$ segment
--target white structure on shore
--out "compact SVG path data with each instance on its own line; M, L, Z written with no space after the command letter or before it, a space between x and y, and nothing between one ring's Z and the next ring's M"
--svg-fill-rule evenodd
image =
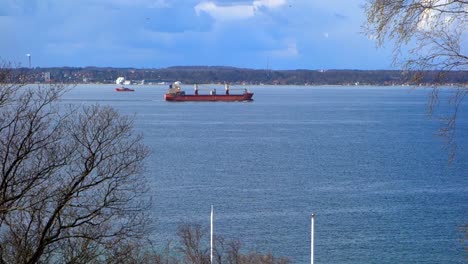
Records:
M118 77L115 82L117 84L122 85L124 83L125 79L124 77Z

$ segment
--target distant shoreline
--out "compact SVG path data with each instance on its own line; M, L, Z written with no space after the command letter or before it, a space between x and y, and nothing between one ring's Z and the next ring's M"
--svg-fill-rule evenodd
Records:
M430 84L401 84L391 85L369 84L362 84L356 85L348 84L309 84L305 85L291 84L255 84L247 85L235 84L231 84L232 89L238 88L263 87L267 88L282 87L345 87L349 88L356 87L372 87L376 88L380 87L395 88L435 88L433 87L442 88L453 88L455 89L463 87L468 89L468 84L440 84L436 85ZM90 85L116 87L159 87L167 89L169 84L132 84L122 85L111 83L53 83L55 82L47 83L40 83L27 83L24 85L39 85L60 84L73 86L78 85ZM211 83L197 84L201 86L220 87L225 84ZM191 90L194 84L186 84L182 83L184 90Z
M12 69L18 76L23 74L27 83L50 83L91 84L115 84L118 78L125 80L124 85L167 85L175 81L179 81L183 83L212 84L221 84L228 83L232 85L294 85L309 86L330 85L353 86L367 85L388 86L411 85L431 86L436 85L441 86L468 86L468 71L456 71L442 72L434 71L412 72L397 70L277 70L261 70L226 67L214 67L202 66L184 67L180 66L160 69L107 68L88 67L84 68L72 67L40 68L20 68Z

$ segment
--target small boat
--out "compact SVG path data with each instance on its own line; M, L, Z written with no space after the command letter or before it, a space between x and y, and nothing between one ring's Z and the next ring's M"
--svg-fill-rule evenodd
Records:
M225 85L225 94L217 94L216 89L212 89L208 94L199 94L198 86L196 83L194 89L195 91L193 95L189 95L184 92L180 87L180 82L175 82L169 86L168 92L164 96L165 101L175 101L179 102L192 101L222 101L226 102L239 101L252 101L253 93L246 89L242 89L245 91L240 94L230 94L230 89L228 84Z
M132 92L136 90L130 88L124 87L118 87L114 89L118 92Z

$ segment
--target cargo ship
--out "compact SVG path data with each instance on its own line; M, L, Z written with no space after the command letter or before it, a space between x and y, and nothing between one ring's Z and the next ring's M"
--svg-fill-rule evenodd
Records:
M224 94L217 94L216 89L210 90L208 94L199 94L198 84L194 84L194 94L192 95L187 94L182 89L181 91L180 82L175 82L169 86L168 92L164 96L165 101L175 101L179 102L190 101L206 101L221 101L225 102L240 101L252 101L253 93L247 89L243 89L244 92L240 94L231 94L230 89L228 84L225 84L225 90Z

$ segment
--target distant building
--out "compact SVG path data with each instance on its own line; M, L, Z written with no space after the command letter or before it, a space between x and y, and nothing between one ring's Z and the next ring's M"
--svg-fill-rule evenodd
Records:
M124 77L118 77L115 82L116 84L120 84L120 85L124 83L125 79Z
M50 82L51 81L50 72L44 72L44 81L46 82Z

